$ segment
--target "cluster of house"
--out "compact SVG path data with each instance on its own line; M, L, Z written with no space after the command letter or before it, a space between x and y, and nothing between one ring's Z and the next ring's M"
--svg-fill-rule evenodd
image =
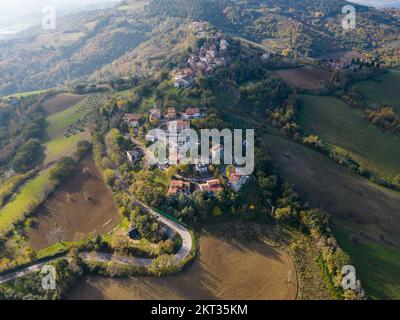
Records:
M167 195L178 195L182 193L189 195L192 190L200 190L213 196L222 191L223 189L220 179L216 179L208 179L201 183L195 183L193 189L191 181L179 180L171 180L167 193ZM243 176L239 175L235 172L232 172L228 178L228 187L234 191L239 192L249 179L249 176Z
M205 116L201 113L200 108L196 107L189 107L181 114L180 118L184 120L188 120L199 119ZM143 119L141 115L137 114L130 113L126 113L123 118L125 123L130 127L136 128L139 127ZM149 122L155 122L161 120L163 117L161 110L155 106L150 110L149 115ZM170 107L166 109L164 115L164 119L171 121L178 119L178 114L175 108Z
M372 61L368 61L364 58L352 57L343 57L339 59L331 58L325 59L327 58L321 59L319 60L322 65L333 70L345 70L356 71L360 69L362 65L362 64L371 62Z
M178 115L178 113L175 108L170 107L165 110L164 115L159 108L155 106L150 110L149 115L149 121L152 123L157 122L163 118L166 120L166 126L167 128L165 137L167 138L167 142L169 142L169 137L172 135L176 136L182 131L190 128L190 120L199 119L205 116L202 114L200 108L196 107L189 107L182 113ZM138 114L128 113L124 115L123 120L129 127L133 128L137 131L143 122L143 117ZM143 157L143 153L140 149L138 150L127 151L127 157L130 162L135 164L141 161ZM169 147L177 148L178 144ZM154 137L154 141L158 139L160 137Z
M199 37L204 38L208 37L209 34L208 31L207 32L209 26L208 23L201 21L196 21L192 23L191 23L189 28L193 34L197 35Z
M329 68L333 70L345 70L347 69L351 71L355 71L359 69L360 67L360 65L353 62L348 62L343 60L329 59L324 59L320 61L322 65Z
M204 116L198 107L189 107L182 113L178 115L176 109L171 107L166 109L163 115L159 108L155 107L149 111L149 121L159 120L164 117L166 126L165 135L169 148L173 148L177 149L184 146L182 145L186 143L175 139L169 139L172 135L177 136L182 130L190 129L191 125L190 120L202 118ZM194 189L190 181L180 180L171 180L167 193L169 195L173 194L177 195L181 193L190 194L193 189L202 190L210 195L214 195L223 189L220 180L216 179L206 179L201 183L193 183ZM215 163L216 160L223 156L224 150L222 144L216 144L211 147L207 161L203 161L199 157L199 163L193 167L200 176L208 175L209 167L208 163ZM229 174L228 181L228 186L237 193L247 181L248 176L240 176L234 171ZM143 150L138 147L134 149L126 152L129 163L137 164L141 162L144 155ZM129 127L137 128L141 125L143 118L137 114L124 114L124 120ZM173 159L172 155L177 155L172 152L166 164L160 164L160 169L166 169L169 164L178 164L180 159ZM154 137L155 141L161 137Z
M174 82L175 87L182 88L187 88L191 86L198 72L208 76L213 76L216 68L226 66L227 63L226 58L229 45L228 41L213 34L199 49L195 49L189 58L188 57L187 66L183 70L175 74Z

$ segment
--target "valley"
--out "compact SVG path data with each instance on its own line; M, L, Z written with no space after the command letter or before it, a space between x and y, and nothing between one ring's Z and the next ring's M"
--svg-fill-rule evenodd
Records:
M399 68L400 10L368 7L343 0L125 0L110 7L59 16L55 30L43 30L38 24L0 42L0 300L367 300L400 299L400 134ZM357 30L344 30L342 7L352 4L357 11ZM54 266L58 275L56 288L50 292L42 284L42 267ZM242 132L242 138L229 162L229 134ZM185 134L199 135L205 130L216 135L204 146ZM344 281L349 275L342 271L353 265L357 281L348 287ZM245 164L254 169L243 174ZM241 156L252 163L242 164ZM203 148L207 155L195 154Z

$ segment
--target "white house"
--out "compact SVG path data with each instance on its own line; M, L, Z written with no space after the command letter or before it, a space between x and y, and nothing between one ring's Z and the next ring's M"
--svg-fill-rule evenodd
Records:
M178 133L178 134L182 131L190 128L190 122L182 120L175 120L177 121L172 121L168 122L168 129L169 133Z
M235 171L230 173L228 186L233 190L236 192L240 191L243 186L245 185L249 178L249 176L238 175Z
M227 49L229 45L228 41L226 39L222 39L220 42L220 50L227 50Z
M269 58L269 54L268 53L264 53L261 57L262 62L267 62Z
M141 116L137 114L125 114L124 117L124 122L126 122L129 126L134 127L138 127L141 120Z
M202 117L201 113L199 108L187 108L184 113L183 116L183 118L188 120L191 119L198 119Z

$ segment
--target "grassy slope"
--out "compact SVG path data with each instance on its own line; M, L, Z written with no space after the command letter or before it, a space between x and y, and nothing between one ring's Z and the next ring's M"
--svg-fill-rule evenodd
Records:
M84 99L76 104L60 112L48 117L47 120L49 124L48 131L48 135L51 137L55 137L61 134L63 134L66 129L71 125L78 121L83 119L87 115L91 109L86 105L88 99Z
M360 279L366 279L363 283L364 287L367 292L370 299L400 299L400 285L398 273L400 269L400 250L394 247L385 246L372 242L367 241L356 244L349 240L349 236L344 230L335 230L335 236L344 250L349 253L357 267L357 273Z
M352 108L337 98L329 97L302 96L302 105L300 113L300 120L302 128L308 133L313 133L318 135L323 138L326 142L349 151L356 160L368 168L372 169L380 175L391 179L400 173L400 137L389 133L385 133L380 129L369 123L361 112Z
M12 224L20 219L28 209L31 204L35 202L43 196L47 187L50 183L49 176L49 170L46 170L36 177L24 185L17 196L0 210L0 233L2 233L9 230Z
M399 252L398 248L399 240L398 232L400 225L400 193L390 191L369 182L365 179L354 174L322 155L301 145L268 134L265 138L268 145L268 150L283 176L291 183L299 194L301 198L309 202L311 206L319 208L328 212L336 224L336 231L339 243L353 258L361 280L367 289L367 294L372 298L383 299L388 298L395 299L400 297ZM379 234L384 234L385 238L395 242L397 247L385 243L379 240ZM361 239L360 244L355 244L348 239L351 234ZM291 157L284 156L289 148ZM359 232L363 231L367 238L362 237Z
M83 108L85 99L63 111L48 117L47 119L49 123L48 134L52 139L46 143L46 155L45 164L56 160L67 153L82 138L82 134L80 133L67 137L63 135L68 126L83 118L90 111L89 107ZM12 224L20 219L32 203L37 202L44 194L45 189L50 185L49 174L50 169L43 171L36 177L25 184L15 198L4 206L0 212L0 233L9 230Z
M400 86L400 71L398 70L396 71L392 71L372 79L360 82L354 85L358 90L369 99L370 105L372 108L380 107L385 104L393 106L396 110L399 115L400 113L400 96L399 92Z
M59 158L59 157L64 155L68 150L72 149L77 142L82 139L82 134L79 133L68 137L61 136L53 139L46 144L46 156L45 163L49 163Z

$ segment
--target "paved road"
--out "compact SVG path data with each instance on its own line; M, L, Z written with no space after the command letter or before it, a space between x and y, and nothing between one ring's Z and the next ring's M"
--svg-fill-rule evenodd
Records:
M159 221L171 230L179 234L182 240L182 245L178 252L173 257L174 262L178 263L184 260L188 256L193 245L193 241L190 232L183 226L173 221L172 221L161 215L143 203L137 200L136 203L145 209L148 213L156 216ZM132 257L123 257L119 256L113 258L113 254L99 252L95 253L91 252L85 252L80 255L83 260L87 262L93 261L98 262L108 262L112 260L122 264L129 264L147 267L152 266L153 259L138 258ZM5 274L0 276L0 284L7 282L30 273L39 271L45 265L56 260L57 259L52 260L32 265L18 271Z

